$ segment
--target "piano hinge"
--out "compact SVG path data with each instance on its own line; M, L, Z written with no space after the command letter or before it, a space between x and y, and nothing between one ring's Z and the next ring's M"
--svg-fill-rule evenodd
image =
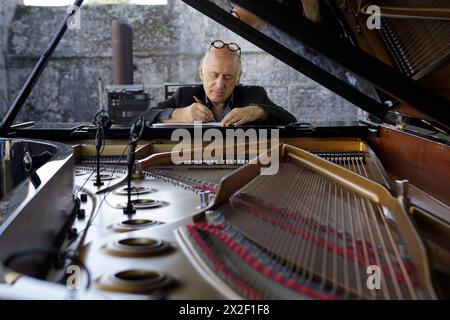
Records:
M408 115L395 111L389 111L383 121L387 125L392 127L397 130L409 133L423 137L435 141L443 143L448 144L450 143L450 135L448 130L432 120L428 120L415 117Z
M395 127L399 130L403 131L405 128L407 123L406 122L404 115L398 112L394 112L395 116Z

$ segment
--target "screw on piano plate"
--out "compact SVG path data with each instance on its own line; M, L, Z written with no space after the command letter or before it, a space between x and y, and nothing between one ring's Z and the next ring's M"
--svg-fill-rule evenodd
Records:
M81 202L87 202L87 198L88 200L87 195L86 193L82 193L81 192L80 197Z
M83 209L79 208L77 211L77 218L81 220L85 219L85 209Z

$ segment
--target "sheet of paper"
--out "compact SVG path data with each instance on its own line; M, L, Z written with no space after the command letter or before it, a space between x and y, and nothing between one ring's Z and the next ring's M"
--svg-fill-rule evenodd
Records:
M200 126L200 124L188 123L175 122L171 123L160 123L152 124L152 128L164 128L183 127L191 127L196 126L194 125ZM201 123L201 126L204 127L221 127L221 122L209 122L205 123Z

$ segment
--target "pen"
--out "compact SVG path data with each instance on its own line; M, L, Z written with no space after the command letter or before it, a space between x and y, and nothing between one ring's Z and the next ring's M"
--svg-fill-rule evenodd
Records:
M193 96L194 99L196 103L204 104L195 96Z
M200 100L201 99L199 99L195 96L193 96L194 99L196 103L198 103L204 105ZM214 120L214 116L212 115L210 119L210 120Z

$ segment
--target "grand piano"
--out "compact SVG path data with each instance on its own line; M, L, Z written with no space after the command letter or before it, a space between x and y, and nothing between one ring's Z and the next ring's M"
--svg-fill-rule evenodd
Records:
M335 299L445 299L450 297L450 112L450 8L447 1L382 0L374 1L342 0L332 1L236 0L232 11L226 1L182 0L186 3L305 75L343 97L366 112L368 116L357 123L312 125L297 123L281 127L253 127L260 140L262 130L271 129L270 154L280 160L277 174L262 175L264 166L254 145L235 146L233 160L245 159L257 161L204 161L175 164L172 160L178 142L170 137L177 128L152 126L142 121L137 144L133 146L129 128L115 127L103 130L104 140L98 149L98 130L91 124L53 128L43 124L12 124L64 33L73 12L67 14L46 52L36 66L1 124L2 176L0 227L0 298L5 299ZM185 154L203 154L208 145L202 134L209 128L186 127L187 132L194 133ZM126 210L130 202L135 212ZM136 147L132 157L126 154Z

